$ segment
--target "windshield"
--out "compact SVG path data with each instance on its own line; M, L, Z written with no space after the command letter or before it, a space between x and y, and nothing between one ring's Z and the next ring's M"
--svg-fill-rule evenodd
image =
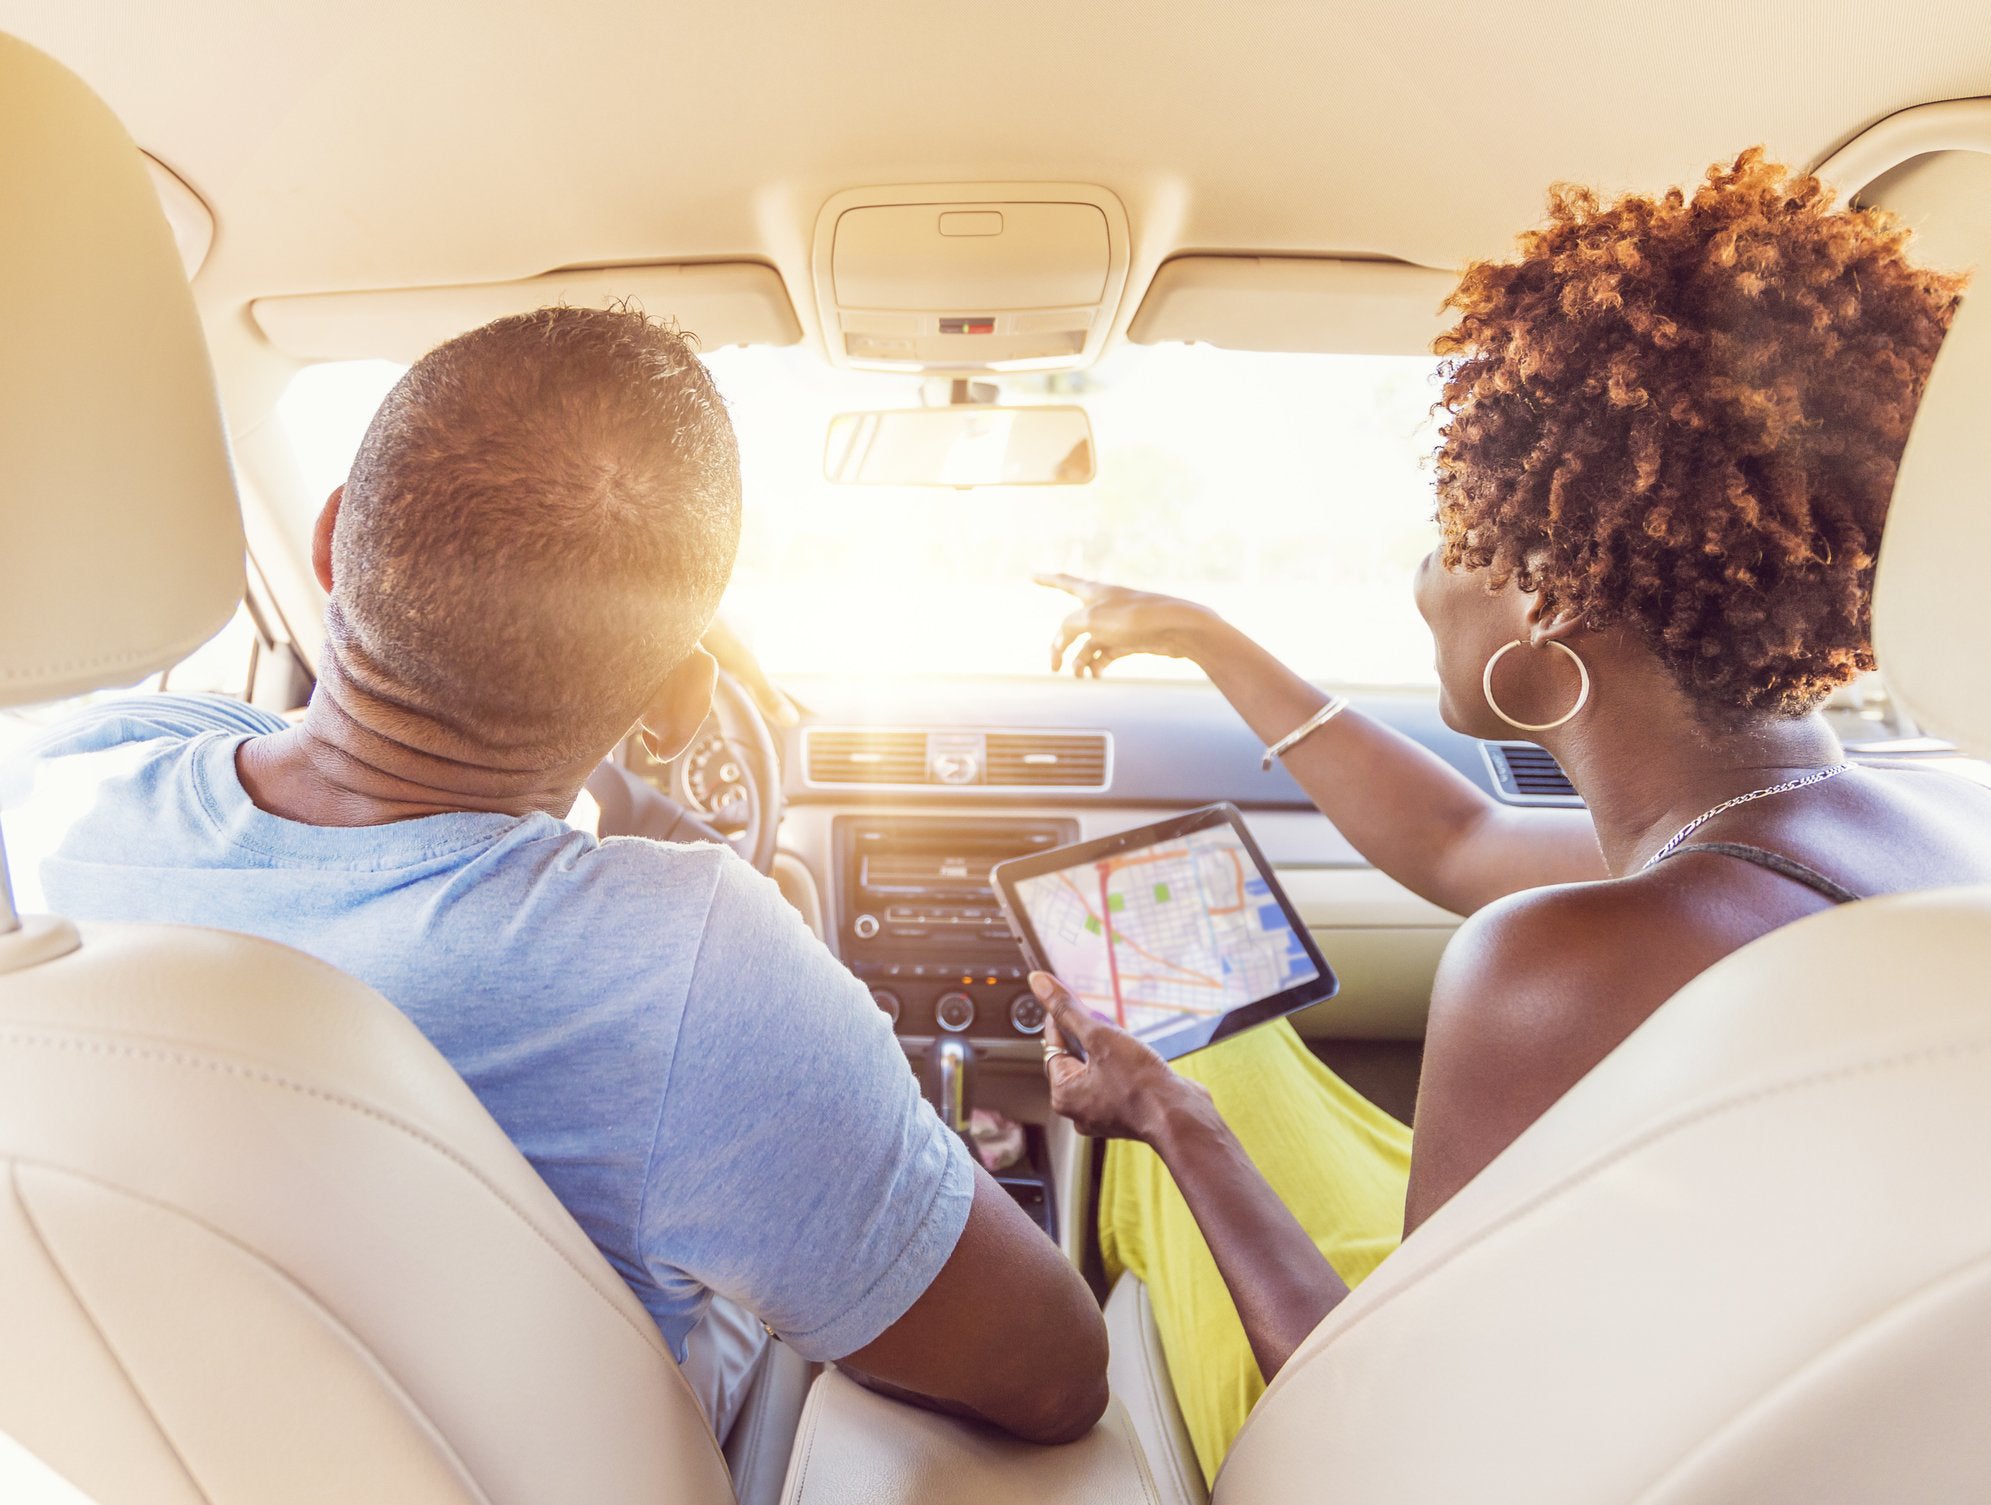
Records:
M1053 630L1074 602L1031 583L1032 573L1060 570L1206 601L1308 675L1350 684L1430 684L1431 641L1411 602L1410 573L1435 540L1430 466L1435 363L1429 358L1263 354L1174 345L1123 349L1087 372L1003 381L1004 401L1078 403L1091 414L1099 458L1096 480L1082 486L956 490L833 485L822 477L824 435L834 413L918 403L916 379L835 371L805 349L724 349L707 356L739 431L747 508L739 564L722 612L772 674L1046 673ZM308 479L322 493L342 479L368 417L400 368L371 361L306 369L278 410ZM1192 675L1190 666L1144 657L1115 664L1113 675Z

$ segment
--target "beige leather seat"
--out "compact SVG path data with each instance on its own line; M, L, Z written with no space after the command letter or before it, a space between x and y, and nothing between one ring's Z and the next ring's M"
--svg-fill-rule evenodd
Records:
M287 1501L718 1502L732 1499L724 1461L645 1311L440 1057L381 997L302 955L252 939L163 926L72 926L45 915L18 924L0 902L0 1433L101 1505ZM174 246L133 143L83 84L42 55L0 36L0 679L0 706L131 681L178 658L226 620L240 594L243 538L203 340Z
M1811 917L1734 954L1681 992L1425 1226L1311 1336L1266 1392L1215 1483L1214 1505L1333 1501L1354 1505L1713 1505L1717 1502L1980 1502L1991 1498L1991 932L1991 888L1962 888L1866 901ZM1929 731L1991 756L1991 597L1980 577L1991 552L1991 287L1965 308L1941 355L1903 466L1880 566L1878 648L1894 689ZM1098 1459L1039 1452L1025 1477L982 1467L980 1438L966 1429L893 1452L894 1419L845 1390L819 1383L803 1428L826 1461L789 1476L790 1505L864 1499L877 1505L923 1498L910 1481L946 1478L950 1502L1156 1498L1191 1505L1202 1499L1138 1287L1122 1287L1109 1304L1115 1389L1150 1465L1102 1476Z
M1421 1230L1312 1336L1270 1388L1217 1479L1216 1505L1302 1500L1685 1505L1722 1501L1983 1501L1991 1496L1991 888L1886 897L1819 914L1744 949L1682 991ZM1878 654L1894 689L1929 732L1991 756L1991 601L1980 576L1991 551L1991 289L1979 288L1948 338L1911 438L1885 538L1877 597Z

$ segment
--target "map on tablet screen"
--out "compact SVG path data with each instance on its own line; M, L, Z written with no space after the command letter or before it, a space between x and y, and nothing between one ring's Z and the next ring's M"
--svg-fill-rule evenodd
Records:
M1049 968L1092 1010L1143 1036L1166 1032L1192 1020L1221 1015L1320 978L1320 972L1235 827L1220 823L1152 844L1102 855L1080 865L1014 880L1015 896L1027 913Z

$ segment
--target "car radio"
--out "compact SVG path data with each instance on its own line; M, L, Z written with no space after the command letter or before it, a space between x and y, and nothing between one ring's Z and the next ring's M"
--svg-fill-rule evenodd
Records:
M932 818L863 815L838 817L832 828L838 881L834 897L838 951L843 961L867 986L902 1038L916 1040L958 1036L983 1045L1033 1043L1043 1026L1043 1010L1027 986L1025 960L999 906L988 876L995 863L1066 844L1078 838L1077 823L1068 819Z

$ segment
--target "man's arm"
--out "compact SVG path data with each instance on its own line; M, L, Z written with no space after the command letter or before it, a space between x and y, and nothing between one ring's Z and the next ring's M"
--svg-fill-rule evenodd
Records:
M885 1387L1042 1442L1069 1439L1090 1428L1105 1407L1105 1341L1102 1314L1078 1275L927 1105L890 1025L862 986L814 937L772 883L729 854L714 853L719 880L703 931L639 1212L645 1260L666 1287L690 1279L745 1306L806 1359L843 1362Z
M998 1184L978 1167L971 1213L951 1257L909 1310L871 1342L839 1362L873 1387L901 1399L979 1418L1029 1441L1054 1444L1074 1440L1094 1427L1107 1406L1106 1333L1100 1310L1079 1275Z

